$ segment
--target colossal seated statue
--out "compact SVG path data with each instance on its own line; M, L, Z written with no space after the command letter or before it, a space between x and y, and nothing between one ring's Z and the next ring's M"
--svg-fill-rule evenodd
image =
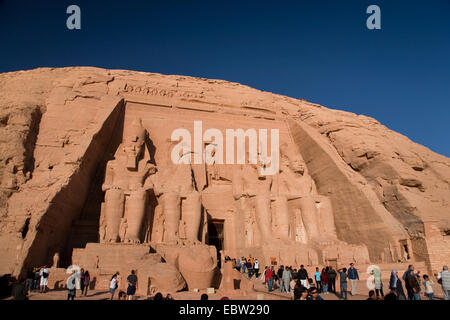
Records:
M180 221L183 221L182 227L184 228L183 233L187 239L193 242L198 242L201 217L201 194L195 189L195 177L190 164L174 164L168 161L161 168L152 178L154 185L154 191L162 210L162 217L164 221L164 242L175 243L180 240ZM156 231L161 233L161 230Z
M100 242L115 242L140 243L140 235L146 207L147 191L153 188L153 184L149 176L155 173L156 169L154 165L150 163L149 153L145 151L144 145L147 132L143 127L140 119L135 119L132 123L128 134L122 142L123 148L118 148L113 160L110 160L107 164L104 183L101 188L105 193L105 199L101 216L100 229Z
M301 213L302 224L306 230L307 238L314 241L335 240L337 239L332 209L330 200L326 197L318 194L316 188L315 183L311 176L307 173L304 163L300 156L291 149L284 145L281 150L282 157L279 174L274 180L272 191L276 199L277 215L281 224L281 228L280 233L283 238L287 237L287 231L286 224L288 213L286 201L297 199L295 202Z

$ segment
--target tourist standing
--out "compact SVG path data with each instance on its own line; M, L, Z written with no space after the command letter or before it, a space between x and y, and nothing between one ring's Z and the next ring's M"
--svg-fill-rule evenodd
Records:
M138 279L135 273L135 270L131 270L131 274L127 277L128 284L127 293L127 299L129 300L133 300L137 287Z
M429 277L428 275L423 275L423 280L424 278L423 285L425 289L425 296L428 297L429 300L434 300L434 292L432 286L434 283Z
M234 266L238 272L240 272L241 266L239 257L238 259L234 258L233 260Z
M393 269L391 272L389 283L389 289L395 291L396 291L398 275L397 277L397 270Z
M44 265L41 270L40 273L40 292L42 293L46 293L48 288L48 278L50 273L46 265Z
M68 291L67 301L68 300L74 300L76 292L76 272L74 269L71 275L70 275L66 281L66 287Z
M314 274L316 285L316 287L318 291L319 292L323 291L322 290L321 273L322 272L320 272L318 267L316 267L316 270Z
M83 289L81 293L81 296L87 296L87 292L90 284L90 275L88 270L86 270L82 279L81 280L81 281L83 285Z
M328 279L329 283L329 291L333 293L336 293L336 287L335 283L337 274L335 270L334 270L332 266L329 266L327 272Z
M252 279L251 278L253 274L253 266L251 260L251 258L249 258L246 265L248 274L248 279Z
M284 266L282 265L278 268L277 272L278 284L280 292L283 293L283 288L284 290L283 284L283 280L282 278L284 270Z
M110 300L113 300L115 292L118 287L119 283L117 278L118 276L118 274L116 272L112 277L110 283L110 291L111 297L110 295Z
M292 275L293 280L294 279L297 279L298 277L298 273L297 269L294 268L293 270L292 266L289 266L289 269Z
M438 279L438 283L442 284L441 285L444 296L444 300L450 300L450 273L448 269L448 266L444 265L443 268L442 272L439 273L437 277Z
M259 277L259 263L258 259L255 258L254 263L254 271L256 279Z
M268 288L268 292L271 292L273 287L273 275L274 273L272 268L267 268L265 277L267 281Z
M246 263L247 263L246 259L242 256L240 260L241 268L243 274L245 273L246 267Z
M294 298L294 291L297 283L296 279L292 278L292 279L289 286L292 294Z
M33 269L30 269L27 275L26 281L25 284L25 289L28 291L26 292L31 292L33 290L34 276L35 272L34 274Z
M347 299L347 277L348 279L347 269L345 268L338 270L340 277L340 299L348 300Z
M83 268L81 268L79 273L78 276L79 274L79 279L77 281L79 285L79 290L81 291L80 296L82 296L84 291L84 283L83 279L85 274L85 272Z
M298 273L298 277L303 287L304 286L306 289L308 286L308 275L307 271L304 267L304 265L301 265L299 270Z
M398 276L398 271L396 270L392 270L389 282L389 289L395 292L398 300L404 300L406 299L403 288L402 283Z
M351 289L351 295L354 296L357 294L357 284L359 280L359 275L357 270L354 266L354 263L350 263L350 267L348 270L348 278L350 279Z
M289 267L286 267L282 275L282 281L283 289L280 291L283 292L289 293L290 291L290 283L293 278Z
M274 291L279 282L279 277L278 279L277 273L274 268L275 267L272 267L273 279L273 289Z
M322 268L321 275L321 281L323 294L328 294L328 276L326 270L326 268Z
M34 277L33 290L35 291L39 290L40 286L40 281L41 275L40 277L40 272L39 268L33 268L34 273Z
M408 268L403 275L402 278L403 279L405 283L405 287L407 291L408 299L409 300L414 300L414 296L412 288L410 287L409 280L410 274L414 272L414 267L413 265L409 265Z
M377 299L378 299L381 294L381 296L382 300L384 297L383 286L381 276L382 276L381 271L379 268L375 268L371 273L374 277L375 290Z
M419 278L420 270L418 273L414 273L414 269L412 269L407 278L406 278L410 289L411 289L412 296L412 300L421 300L420 295L420 291L421 291Z

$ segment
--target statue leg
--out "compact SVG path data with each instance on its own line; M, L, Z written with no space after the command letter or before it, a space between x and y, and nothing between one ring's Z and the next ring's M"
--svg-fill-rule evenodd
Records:
M274 203L276 209L275 210L277 218L277 235L280 239L287 240L288 240L289 236L289 219L288 202L287 198L283 196L278 196L280 197L277 197Z
M124 209L124 192L120 189L108 189L105 194L105 215L106 231L105 238L106 242L118 242L119 231L121 219L123 215Z
M336 240L337 238L336 230L334 220L334 216L331 205L331 202L329 198L324 196L314 196L319 202L319 206L318 210L319 214L319 221L321 229L321 235L327 238L332 240Z
M269 196L262 195L258 195L255 199L256 207L256 220L261 237L263 243L272 240L272 220L271 205L271 201Z
M161 197L163 210L163 214L165 219L165 225L166 241L175 241L179 239L179 223L181 215L180 208L180 197L178 193L164 193Z
M319 239L319 220L317 214L317 210L314 199L311 197L305 197L300 199L300 206L302 218L307 234L309 239Z
M145 210L146 200L147 194L145 190L132 191L128 199L127 212L126 214L127 218L127 228L125 238L125 242L140 243L140 239L142 223L145 215Z
M183 214L183 219L186 223L186 239L194 241L198 241L198 236L200 224L201 216L201 194L195 191L188 195L184 201L182 209L183 209L182 216Z

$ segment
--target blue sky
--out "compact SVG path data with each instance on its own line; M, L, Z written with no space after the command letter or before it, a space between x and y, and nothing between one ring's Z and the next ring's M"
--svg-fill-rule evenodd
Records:
M0 72L31 69L38 67L89 66L186 75L227 80L242 83L258 89L304 99L330 107L367 115L439 153L450 157L450 0L410 1L321 0L307 1L213 1L194 0L134 1L40 1L0 0ZM76 3L81 9L81 30L67 30L66 25L66 7ZM381 9L381 30L367 30L366 25L366 7L376 3Z

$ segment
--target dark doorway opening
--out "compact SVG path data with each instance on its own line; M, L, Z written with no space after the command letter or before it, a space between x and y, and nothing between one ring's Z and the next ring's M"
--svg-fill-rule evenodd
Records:
M208 224L208 241L209 245L212 245L216 247L218 252L223 249L224 239L224 220L211 220Z
M221 268L221 260L220 251L223 250L224 238L224 220L219 220L213 219L215 220L210 220L208 223L208 244L216 247L217 251L217 256L218 268Z

